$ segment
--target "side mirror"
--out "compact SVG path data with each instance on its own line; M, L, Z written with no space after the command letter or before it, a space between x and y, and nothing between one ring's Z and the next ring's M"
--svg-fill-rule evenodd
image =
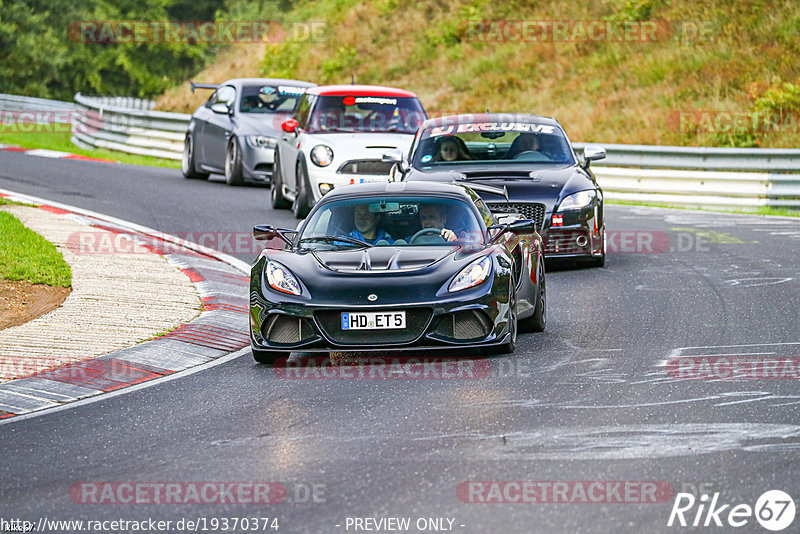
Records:
M403 155L401 151L397 150L392 151L388 152L382 154L381 161L384 162L399 163L403 161Z
M269 240L275 238L278 234L277 230L273 226L269 225L257 225L253 227L253 235L254 239L259 240Z
M510 223L508 226L508 231L515 233L533 233L537 231L537 226L534 220L525 219L521 219Z
M228 114L229 112L229 108L226 103L221 102L217 102L210 107L211 111L218 114Z
M596 145L589 145L584 148L583 154L583 158L585 163L585 167L588 168L591 161L600 160L606 158L606 151L603 147Z
M281 126L282 130L288 133L295 133L295 131L299 125L299 122L295 119L291 118L283 122Z
M398 179L403 180L404 176L410 169L410 165L401 151L395 150L387 153L383 153L381 160L384 162L389 162L394 163L389 173L390 181L397 181ZM398 172L400 175L398 178Z

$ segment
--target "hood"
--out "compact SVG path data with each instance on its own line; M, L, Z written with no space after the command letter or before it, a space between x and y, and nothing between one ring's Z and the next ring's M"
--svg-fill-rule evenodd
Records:
M404 247L374 247L366 249L347 251L315 251L311 253L321 266L335 272L364 273L370 272L383 273L399 271L418 271L428 268L450 256L456 255L459 248L435 246L418 246Z
M552 211L564 197L575 192L598 188L584 169L576 164L556 167L520 168L499 168L495 166L478 166L438 172L424 172L414 169L407 175L406 180L417 180L454 181L467 186L471 184L490 186L497 188L506 188L510 202L539 202L546 205L548 211ZM487 202L505 202L505 197L488 191L475 190Z
M278 137L281 130L281 124L291 116L289 114L281 113L237 113L233 120L235 133L238 135L263 135L273 137Z

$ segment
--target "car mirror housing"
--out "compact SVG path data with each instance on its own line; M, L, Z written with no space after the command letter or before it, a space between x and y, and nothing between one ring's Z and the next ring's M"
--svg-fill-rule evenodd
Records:
M255 225L253 228L253 236L255 240L270 240L277 237L284 241L288 245L291 250L294 246L293 239L298 233L298 231L281 228L277 228L270 225Z
M295 133L295 132L299 125L299 122L295 119L291 118L283 122L281 125L282 130L288 133Z
M606 150L602 146L594 145L589 145L584 148L583 154L584 164L585 168L588 168L591 161L601 160L606 158Z
M222 102L217 102L210 107L211 111L218 114L229 114L229 110L228 105Z
M382 162L399 163L403 161L403 155L401 151L397 150L387 152L383 153L381 158Z
M253 235L254 239L259 240L269 240L274 238L278 236L278 232L273 226L269 225L255 225L253 228Z
M533 233L537 231L537 226L535 220L525 219L521 219L511 222L508 226L508 231L515 233Z

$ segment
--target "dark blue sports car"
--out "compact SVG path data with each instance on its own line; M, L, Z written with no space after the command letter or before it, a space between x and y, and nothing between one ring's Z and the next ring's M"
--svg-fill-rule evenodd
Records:
M546 322L546 292L542 242L533 221L518 219L497 222L482 199L469 186L429 182L355 184L335 189L321 199L297 231L264 226L253 228L256 239L280 239L281 248L266 248L252 265L250 300L251 343L255 360L270 363L293 352L444 349L484 347L492 352L510 353L514 351L518 328L542 332Z

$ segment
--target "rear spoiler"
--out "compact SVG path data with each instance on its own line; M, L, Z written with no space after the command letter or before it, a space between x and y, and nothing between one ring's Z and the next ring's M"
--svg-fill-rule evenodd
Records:
M190 82L191 90L191 92L194 93L196 88L197 89L217 89L219 85L217 84L201 83L197 83L192 80Z

